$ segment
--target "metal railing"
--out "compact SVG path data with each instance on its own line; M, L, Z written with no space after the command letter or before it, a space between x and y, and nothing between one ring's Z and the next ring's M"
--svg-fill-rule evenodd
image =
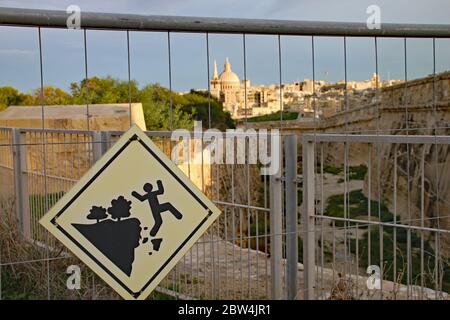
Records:
M282 226L281 217L281 199L269 206L269 191L281 193L281 181L277 179L271 187L267 176L255 180L254 172L258 170L256 165L227 165L193 164L189 163L179 167L222 211L222 215L182 259L175 268L161 284L157 291L179 298L202 298L239 299L281 297L283 293L282 266L282 231L277 235L270 234L269 228L275 225ZM4 152L0 154L10 156L0 163L2 173L14 180L15 190L3 191L2 195L11 198L16 205L14 216L17 220L17 225L25 238L49 251L48 256L28 263L37 263L71 257L38 222L48 209L62 197L123 133L122 131L102 131L46 129L1 128L2 148L11 148L11 153ZM174 146L170 132L147 132L148 136L170 157ZM0 262L5 267L23 262L23 256L14 261ZM252 197L246 188L254 189ZM2 215L12 214L5 211Z
M369 29L365 23L326 22L314 21L300 21L256 19L215 18L197 17L144 15L82 12L81 28L86 29L113 30L148 31L192 32L209 33L264 34L281 35L297 35L369 37L405 37L448 38L450 34L450 26L433 24L406 24L384 23L380 29ZM0 23L4 25L21 26L34 26L56 28L67 28L67 22L68 14L64 11L5 8L0 8Z
M340 290L341 298L358 298L372 293L366 287L366 268L372 263L380 268L378 276L380 288L374 293L377 298L418 299L448 299L448 278L449 254L447 245L450 233L448 214L442 208L448 206L448 200L439 194L439 181L433 187L430 183L439 172L438 162L445 163L446 155L435 161L434 157L442 147L447 148L450 143L450 136L394 135L304 134L302 138L303 194L303 259L308 262L304 268L305 288L308 299L323 298L327 292L333 292L332 287L328 289L331 263L333 285L336 279L344 281ZM338 210L333 210L332 204L336 205L325 181L333 177L323 169L331 163L326 160L330 151L330 145L343 145L343 178L339 185ZM368 171L362 186L350 186L349 155L358 148L368 149L365 160L359 156L357 161L364 161ZM399 210L402 201L398 200L401 188L407 187L406 212ZM331 262L325 261L324 252L330 233L332 238ZM336 265L337 251L341 252L341 271ZM405 171L401 169L406 159L410 160ZM376 166L374 179L371 166L374 162ZM367 198L361 195L360 187L364 189ZM412 193L417 193L417 201L412 200ZM377 187L370 191L375 178ZM336 241L343 245L337 250ZM415 205L419 206L416 214L413 210ZM359 206L362 198L365 207ZM410 168L416 168L412 175ZM381 165L385 171L380 173Z

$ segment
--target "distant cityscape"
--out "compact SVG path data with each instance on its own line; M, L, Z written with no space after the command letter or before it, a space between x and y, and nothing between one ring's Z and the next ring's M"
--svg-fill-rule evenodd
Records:
M227 57L225 61L223 70L219 75L216 61L214 61L213 75L210 81L211 95L218 99L223 105L224 109L230 113L234 119L265 115L279 112L282 104L284 111L299 112L299 118L309 119L314 118L314 102L316 106L316 118L322 118L330 116L345 109L345 90L347 93L348 104L360 103L365 105L370 104L375 97L375 89L402 83L404 80L394 80L382 81L378 75L374 73L370 80L358 81L347 81L347 91L345 87L345 81L331 82L320 80L305 79L301 81L286 83L281 84L257 85L252 85L250 79L240 81L239 77L232 69L231 63Z

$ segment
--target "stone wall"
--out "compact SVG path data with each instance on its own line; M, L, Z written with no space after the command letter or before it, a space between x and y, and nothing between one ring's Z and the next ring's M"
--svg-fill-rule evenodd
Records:
M131 106L126 103L123 104L97 104L89 105L89 126L88 128L87 114L88 110L86 105L72 105L44 106L44 108L37 106L11 106L0 113L0 127L31 128L63 129L84 130L127 130L130 125L130 121L138 126L143 130L146 130L143 108L141 103L132 103ZM41 120L44 115L44 121Z

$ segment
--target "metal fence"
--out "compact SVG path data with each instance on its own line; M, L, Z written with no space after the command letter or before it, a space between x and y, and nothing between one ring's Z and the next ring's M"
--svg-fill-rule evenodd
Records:
M107 29L126 33L128 81L131 81L129 32L167 32L169 89L172 85L170 35L176 32L205 33L208 75L210 64L208 37L214 33L241 34L243 43L244 79L246 81L246 35L277 35L280 109L284 111L282 77L282 36L308 36L311 40L314 121L312 129L294 131L281 117L277 126L283 131L282 170L273 176L260 176L256 165L238 164L187 166L181 169L222 209L222 214L161 284L157 290L178 298L259 299L372 299L448 299L449 286L448 187L442 180L449 172L447 106L443 85L437 88L435 44L437 38L450 38L450 27L446 25L407 25L383 24L381 29L368 29L365 24L147 16L83 13L85 78L88 78L86 31ZM64 267L76 262L36 221L78 180L122 133L45 128L45 97L41 94L42 129L0 128L1 223L3 228L0 261L0 297L34 298L17 294L14 283L26 283L29 276L39 283L38 298L92 298L113 297L97 278L84 269L87 275L83 281L83 293L66 293ZM403 41L405 84L400 105L395 105L402 117L397 127L384 127L381 121L386 101L378 98L382 89L377 85L375 99L367 106L351 106L347 93L347 38L368 37L374 41L374 72L378 74L378 42L380 38L396 37ZM322 121L317 116L315 44L320 36L333 36L343 40L345 88L341 113ZM433 120L420 127L414 120L410 97L412 89L408 87L407 38L427 38L432 40L432 61L431 98L421 108ZM0 25L37 28L41 93L45 82L41 32L42 28L66 28L67 13L63 12L0 8ZM168 156L172 149L171 132L146 132ZM367 116L370 109L371 125L352 127L353 118ZM28 241L19 245L16 241L21 235L14 232L16 225ZM89 128L89 99L86 103L86 119Z
M269 226L273 226L274 218L281 228L281 210L272 218L269 199L270 184L268 176L259 176L257 165L243 164L229 165L189 164L179 167L211 198L222 211L222 215L183 258L159 287L159 291L176 297L187 298L252 299L271 298L272 290L271 264L275 256L280 265L275 269L279 296L282 290L281 273L281 242L270 240ZM2 195L10 199L15 206L14 216L17 220L17 225L27 240L49 252L47 257L30 262L17 260L1 262L4 267L22 263L39 263L53 259L70 258L70 254L58 244L38 222L48 210L92 165L120 136L122 132L107 132L72 130L4 128L1 132L5 140L12 137L7 143L2 144L2 155L8 155L10 160L0 163L14 182L9 190L3 191ZM147 132L148 136L170 157L174 145L169 132ZM277 180L278 192L281 196L281 181ZM11 214L5 210L3 216ZM268 245L277 243L278 247ZM282 205L279 198L278 205Z
M309 299L329 297L336 298L448 299L448 262L449 218L444 209L448 204L447 198L440 193L439 178L441 167L437 163L446 163L446 158L440 151L450 143L450 136L386 135L307 134L303 136L303 202L304 208L303 221L304 261L310 262L305 265L305 289ZM339 184L339 197L331 195L330 184L325 181L332 176L323 169L331 163L326 160L330 145L341 144L343 155L342 180ZM352 183L351 150L362 147L366 153L365 165L368 169L364 185L357 186ZM370 292L367 287L367 268L372 265L378 266L379 290ZM403 197L399 196L402 187L407 189ZM339 206L341 210L333 210L331 204ZM358 188L365 188L366 198Z

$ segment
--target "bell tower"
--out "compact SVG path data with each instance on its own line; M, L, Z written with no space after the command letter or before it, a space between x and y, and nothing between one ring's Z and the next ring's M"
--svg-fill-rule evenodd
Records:
M217 68L217 64L215 60L214 63L214 67L213 76L210 82L211 88L211 94L215 97L219 99L220 97L220 81Z

